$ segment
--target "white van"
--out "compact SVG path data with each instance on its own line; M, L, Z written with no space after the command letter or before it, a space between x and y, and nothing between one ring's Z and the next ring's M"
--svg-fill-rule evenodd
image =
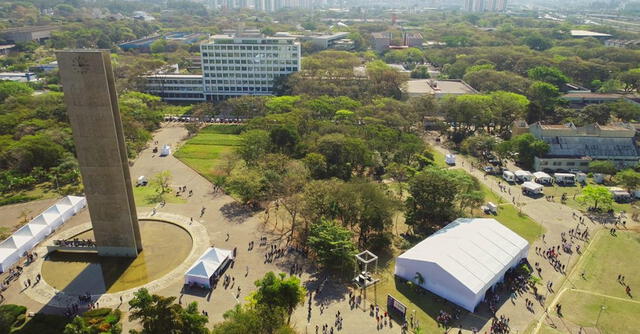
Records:
M171 154L171 149L169 145L165 145L161 148L160 155L162 157L167 156Z
M503 172L503 179L508 182L515 182L516 178L515 179L515 174L512 172L507 170Z
M576 179L574 174L566 173L555 173L554 175L555 181L557 184L562 185L574 185L576 181L575 182Z
M455 155L451 154L446 154L445 159L446 164L452 166L456 165L456 160Z

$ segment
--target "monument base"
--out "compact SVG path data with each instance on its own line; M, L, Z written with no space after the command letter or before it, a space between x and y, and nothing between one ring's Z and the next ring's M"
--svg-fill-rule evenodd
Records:
M99 256L120 257L127 257L136 258L140 252L134 247L115 247L97 246L97 252Z

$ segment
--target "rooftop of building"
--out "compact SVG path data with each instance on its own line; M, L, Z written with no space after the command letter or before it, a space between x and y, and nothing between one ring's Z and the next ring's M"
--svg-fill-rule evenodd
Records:
M407 81L407 93L411 95L430 94L455 94L459 95L464 94L475 94L478 92L465 82L461 80L446 80L424 79L415 79Z
M175 79L198 79L202 78L202 75L192 74L156 74L152 75L145 76L148 78L156 78Z
M571 36L576 37L612 37L612 35L603 33L596 32L585 30L571 30L570 32Z
M23 33L32 32L45 31L50 30L54 30L58 28L57 26L48 25L46 26L35 26L23 27L9 28L1 30L0 33L8 33L19 32Z
M204 41L203 43L230 44L243 44L244 41L252 40L271 41L287 41L294 42L296 38L294 37L274 37L266 36L262 34L258 33L235 33L233 34L218 34L210 36L209 39Z
M391 38L391 33L389 32L375 32L371 34L373 38Z
M9 49L13 48L14 46L15 48L15 44L10 44L6 45L0 45L0 50Z

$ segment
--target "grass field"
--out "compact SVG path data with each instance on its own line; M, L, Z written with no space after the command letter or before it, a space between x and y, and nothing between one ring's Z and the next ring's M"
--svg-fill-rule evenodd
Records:
M168 203L185 203L186 201L180 197L176 197L173 192L169 193L165 193L162 198L158 197L158 193L155 187L148 185L149 186L133 187L134 197L137 206L143 207L147 207L152 206L158 203L163 199Z
M636 303L591 295L574 291L566 291L562 298L561 302L563 309L564 320L586 328L596 328L601 333L606 333L615 334L622 333L629 334L640 333L640 303ZM559 330L563 329L562 324L556 324Z
M625 282L631 286L633 294L640 295L640 261L637 256L640 252L640 232L617 230L617 236L611 236L607 230L601 230L595 236L593 241L576 270L572 281L577 288L622 298L628 298L623 285L617 282L617 277L620 273L625 276ZM582 279L580 275L584 270L586 279Z
M177 151L174 156L195 170L209 180L213 180L215 168L220 163L219 159L222 153L231 152L240 144L240 137L238 134L241 129L238 125L211 125L204 128L194 137L190 139L182 146Z
M640 333L640 305L637 301L637 297L632 299L626 295L624 286L617 282L617 276L622 273L625 277L625 282L632 287L632 294L637 295L640 288L640 266L636 256L640 251L640 233L633 231L618 231L616 237L609 234L608 230L601 230L595 236L569 280L573 283L576 289L584 290L603 295L595 295L577 291L566 291L560 301L563 307L564 321L587 328L595 328L602 333ZM558 323L558 330L562 329L568 324ZM580 277L584 271L585 278Z

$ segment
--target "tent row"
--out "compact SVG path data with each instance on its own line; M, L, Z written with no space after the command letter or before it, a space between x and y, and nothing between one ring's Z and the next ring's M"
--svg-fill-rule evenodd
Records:
M10 237L0 243L0 272L4 272L18 261L22 256L73 216L86 206L86 201L85 197L73 196L67 196L60 200L12 234Z
M211 288L213 281L215 281L231 262L233 258L232 251L213 247L206 250L203 254L185 274L185 284L189 286L197 286L209 289Z

